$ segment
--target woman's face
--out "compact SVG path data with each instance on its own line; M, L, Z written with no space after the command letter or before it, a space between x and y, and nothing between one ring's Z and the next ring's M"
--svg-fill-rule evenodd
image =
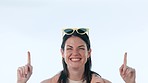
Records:
M73 36L69 38L68 38L66 42L65 41L65 45L64 50L61 49L62 56L65 60L66 63L68 67L69 69L69 67L74 68L79 68L84 67L85 63L87 62L87 58L91 57L90 56L91 50L88 51L87 48L86 44L83 40L78 37L74 36Z

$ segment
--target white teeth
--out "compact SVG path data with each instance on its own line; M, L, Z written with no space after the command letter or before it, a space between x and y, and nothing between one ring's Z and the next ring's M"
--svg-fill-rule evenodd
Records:
M82 59L78 58L72 58L71 61L80 61Z

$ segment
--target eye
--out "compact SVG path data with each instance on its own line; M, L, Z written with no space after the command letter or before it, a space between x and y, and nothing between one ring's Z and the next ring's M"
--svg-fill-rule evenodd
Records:
M66 48L66 50L72 50L72 48Z
M82 47L78 49L84 50L86 49Z

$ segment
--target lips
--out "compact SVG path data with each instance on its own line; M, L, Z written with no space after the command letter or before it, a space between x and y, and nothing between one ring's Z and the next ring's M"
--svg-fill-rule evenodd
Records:
M80 61L82 59L80 58L70 58L71 61L76 62Z

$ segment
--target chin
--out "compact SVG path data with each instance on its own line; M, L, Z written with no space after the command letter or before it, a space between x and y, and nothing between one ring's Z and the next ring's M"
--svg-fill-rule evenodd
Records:
M69 64L69 67L76 69L78 69L84 66L85 65L83 65L79 63L80 64Z

